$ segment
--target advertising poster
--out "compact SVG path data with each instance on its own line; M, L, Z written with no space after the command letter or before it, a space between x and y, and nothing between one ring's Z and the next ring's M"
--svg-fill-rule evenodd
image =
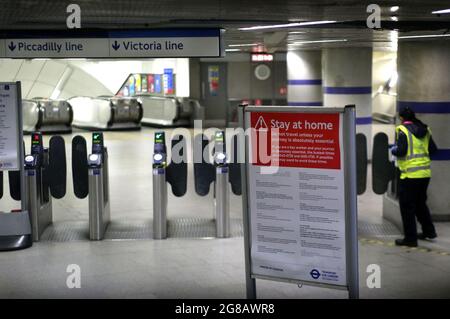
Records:
M250 125L257 133L251 138L249 174L249 199L250 205L252 274L294 280L345 286L347 282L346 277L345 204L344 178L342 140L342 115L338 113L334 114L293 113L283 112L251 112ZM267 144L266 150L267 156L261 156L261 146ZM275 168L270 174L260 168ZM279 137L275 143L272 137Z
M128 89L128 95L130 96L134 96L136 92L135 81L135 80L134 76L130 76L129 80Z
M218 94L219 86L219 66L209 66L208 69L208 77L209 89L210 95L215 96L219 95Z
M163 93L162 90L162 76L159 74L155 74L154 77L154 93L158 93L159 94Z
M155 92L154 79L154 75L152 74L148 74L147 77L147 88L149 93L153 93Z
M19 155L20 151L18 146L19 144L18 109L16 84L6 84L0 83L0 171L9 170L19 170L21 161Z
M142 75L141 76L141 82L142 80L141 86L142 84L141 92L145 92L144 93L148 91L147 84L147 76L148 75L144 74Z
M135 89L136 93L141 93L142 91L141 80L141 76L140 74L136 74L134 75L135 79Z
M163 74L164 80L164 94L169 95L170 95L174 94L173 75L173 69L169 68L168 69L164 69L164 76Z

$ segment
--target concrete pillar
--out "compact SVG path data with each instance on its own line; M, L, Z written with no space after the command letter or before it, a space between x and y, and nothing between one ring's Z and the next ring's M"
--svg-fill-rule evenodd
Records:
M324 107L331 107L344 106L350 104L356 104L356 132L366 134L369 158L371 157L372 131L372 48L331 48L329 49L324 49L322 62L323 66L324 92Z
M398 71L399 75L398 86L398 108L407 105L415 111L418 118L428 125L432 131L433 138L439 149L439 153L432 157L432 176L428 194L428 204L435 220L450 220L450 41L420 41L400 42L398 50Z
M321 50L304 51L288 51L287 56L287 70L288 88L287 97L288 105L297 106L323 106L321 63Z

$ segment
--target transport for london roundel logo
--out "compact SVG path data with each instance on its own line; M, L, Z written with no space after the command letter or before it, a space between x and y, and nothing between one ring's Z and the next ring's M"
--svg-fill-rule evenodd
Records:
M310 274L313 279L317 279L319 278L321 274L320 273L317 269L312 269L310 273Z

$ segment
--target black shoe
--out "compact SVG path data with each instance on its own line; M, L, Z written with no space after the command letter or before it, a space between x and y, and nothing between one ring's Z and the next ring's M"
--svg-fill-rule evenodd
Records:
M407 241L404 239L396 239L395 241L395 245L399 246L416 247L418 246L417 241Z
M438 236L437 235L436 233L430 235L426 235L422 233L420 233L417 235L418 239L424 240L429 239L434 239Z

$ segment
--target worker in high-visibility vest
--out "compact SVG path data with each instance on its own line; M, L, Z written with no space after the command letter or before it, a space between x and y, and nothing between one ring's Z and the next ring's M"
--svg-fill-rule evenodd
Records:
M427 189L431 178L430 155L437 151L437 147L432 138L431 131L428 126L415 117L415 113L408 107L404 107L399 111L399 116L402 123L396 127L396 141L391 149L391 153L397 157L397 165L401 173L399 185L399 201L404 233L404 238L395 240L396 245L403 246L416 247L418 239L433 239L437 237L436 231L432 221L431 215L426 203L427 197ZM422 233L417 234L416 220L416 216L422 228Z

